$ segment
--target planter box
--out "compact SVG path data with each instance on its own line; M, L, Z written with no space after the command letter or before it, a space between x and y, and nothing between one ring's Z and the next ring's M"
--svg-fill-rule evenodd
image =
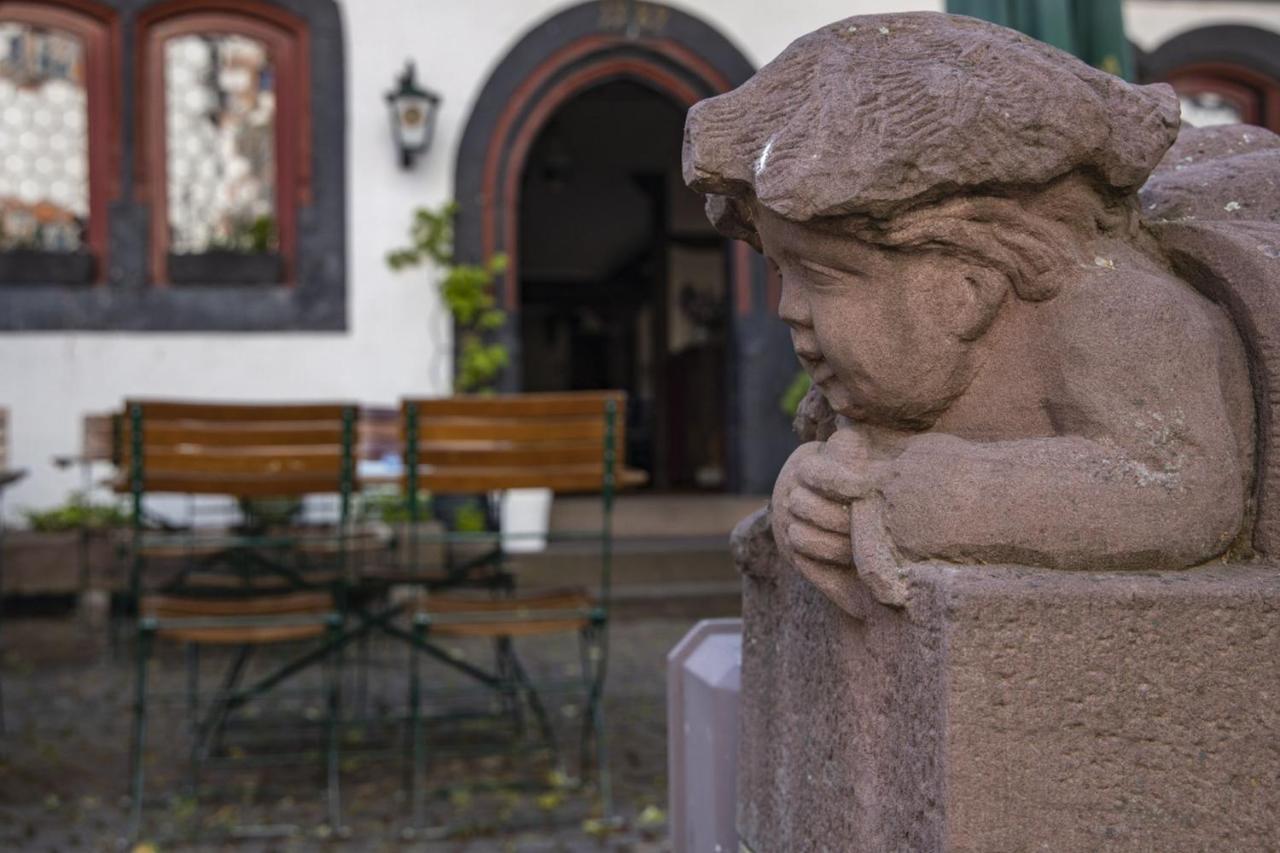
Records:
M0 284L87 284L92 281L94 270L94 259L88 252L59 252L28 249L0 250Z
M168 276L171 283L195 285L205 284L274 285L283 282L283 264L281 256L277 253L240 252L225 250L213 250L200 253L169 254L167 258Z
M3 544L3 595L40 595L77 594L81 592L81 535L78 531L44 532L5 530ZM84 554L87 564L87 583L90 588L110 588L121 585L123 579L116 568L115 546L127 533L116 531L94 531L89 535Z

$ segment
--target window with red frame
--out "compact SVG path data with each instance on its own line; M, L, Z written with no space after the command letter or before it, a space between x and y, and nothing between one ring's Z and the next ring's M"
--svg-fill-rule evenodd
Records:
M304 23L276 7L250 2L197 2L185 0L150 9L139 21L142 124L138 173L150 210L150 261L152 281L157 284L290 284L296 279L296 210L305 201L309 133L306 29Z
M107 263L107 204L114 191L113 125L115 116L114 17L109 10L87 2L0 2L0 283L82 283L104 280Z

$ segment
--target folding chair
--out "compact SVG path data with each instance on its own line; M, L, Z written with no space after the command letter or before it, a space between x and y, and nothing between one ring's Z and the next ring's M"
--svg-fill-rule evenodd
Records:
M419 516L417 496L421 488L437 493L486 495L514 488L542 487L561 492L600 493L601 523L598 529L554 536L599 543L600 570L598 590L570 589L517 593L508 585L485 593L423 592L415 609L409 679L413 770L411 795L415 824L423 820L426 749L418 659L423 651L449 664L433 645L435 639L464 636L493 638L497 653L494 671L479 671L468 664L468 673L506 698L526 698L549 745L555 750L553 731L535 685L515 651L520 638L564 632L578 633L582 655L581 687L586 691L581 748L584 778L593 753L603 811L609 816L612 805L605 736L602 694L606 672L612 538L611 517L615 490L644 482L644 473L624 468L625 394L615 391L544 394L527 394L406 401L402 404L406 448L405 489L413 519ZM500 533L444 534L449 543L493 543L500 571L507 572Z
M98 464L115 464L118 460L119 414L110 412L83 415L81 447L78 453L56 455L52 461L58 469L78 468L81 480L80 493L84 501L91 503L96 484L94 480L94 466ZM95 537L110 536L111 530L92 529L86 521L81 524L78 531L78 577L77 592L82 595L87 592L92 581L93 568L90 558L91 545Z
M3 580L4 536L5 524L3 512L3 495L8 487L24 477L26 473L24 469L9 469L8 464L8 410L0 407L0 611L3 607ZM5 732L3 693L0 688L0 735Z
M131 594L138 616L135 710L131 753L133 797L128 836L135 838L141 822L144 785L143 760L148 714L148 663L155 639L186 644L188 662L187 713L192 739L190 758L193 790L200 762L214 753L228 717L240 707L317 662L326 664L325 764L330 822L339 826L337 723L341 661L337 653L345 608L352 535L349 522L355 475L353 456L356 407L348 404L268 405L135 401L126 404L121 444L122 477L115 486L132 498ZM337 494L339 507L337 524L309 530L287 522L247 524L232 529L163 531L145 522L147 497L159 494L230 496L252 511L249 501L300 500L307 495ZM198 685L199 649L207 645L238 648L220 687L202 712ZM304 649L252 683L241 685L251 653L264 646L308 640ZM173 571L161 584L152 584L151 560L168 560Z

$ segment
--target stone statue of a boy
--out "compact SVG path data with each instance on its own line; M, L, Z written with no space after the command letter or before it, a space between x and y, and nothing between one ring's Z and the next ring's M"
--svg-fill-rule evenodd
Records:
M885 604L904 604L912 562L1007 563L1076 570L1185 568L1241 547L1253 477L1254 406L1246 351L1226 313L1177 276L1140 219L1137 191L1178 134L1178 101L1168 86L1133 86L1020 34L972 19L923 13L846 19L801 38L739 89L696 105L687 117L684 179L709 198L708 211L721 229L760 248L782 276L781 318L790 325L797 356L837 417L828 438L800 445L779 474L771 506L773 535L783 556L835 600L847 606L855 572Z

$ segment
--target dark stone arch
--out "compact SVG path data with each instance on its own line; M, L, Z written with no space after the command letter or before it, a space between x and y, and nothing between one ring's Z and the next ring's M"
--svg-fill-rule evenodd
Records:
M1187 31L1174 36L1152 51L1141 55L1140 75L1144 82L1158 80L1183 66L1208 62L1229 62L1250 68L1280 80L1280 33L1247 25L1215 25Z
M738 86L753 74L755 69L736 46L711 26L685 12L654 4L631 4L596 0L569 8L541 22L520 39L502 59L483 86L468 118L460 144L455 170L455 196L461 207L457 222L456 247L460 257L475 261L485 250L483 218L486 206L501 204L502 199L486 198L485 183L486 156L494 144L503 145L507 140L494 140L504 130L504 117L518 127L534 108L543 94L566 76L592 62L630 58L667 70L699 88L703 97ZM638 7L651 10L642 23L635 12Z
M1261 115L1258 122L1274 130L1280 130L1280 33L1248 25L1215 25L1190 30L1172 37L1151 52L1137 55L1139 80L1144 83L1166 81L1179 75L1200 72L1225 79L1239 81L1259 91L1262 96Z

